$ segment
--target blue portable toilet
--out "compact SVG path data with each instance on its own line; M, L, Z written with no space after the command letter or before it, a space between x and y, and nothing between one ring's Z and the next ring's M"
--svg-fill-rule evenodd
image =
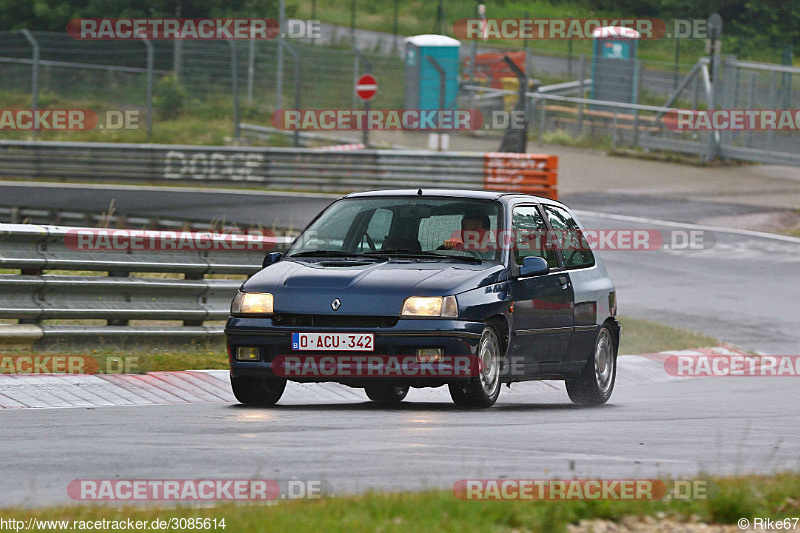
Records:
M593 41L592 75L592 99L631 103L637 103L638 96L635 63L640 35L638 31L625 27L598 27L592 33Z
M425 56L429 56L438 62L446 73L445 96L445 109L453 109L456 105L458 90L460 41L443 35L424 34L405 38L405 108L425 110L439 109L440 77L439 73Z

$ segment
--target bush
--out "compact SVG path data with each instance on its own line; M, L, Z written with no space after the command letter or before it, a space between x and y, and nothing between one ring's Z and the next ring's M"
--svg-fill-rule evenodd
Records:
M154 107L156 115L161 119L173 119L178 117L182 111L186 100L186 91L175 76L170 75L163 78L156 84L154 99Z

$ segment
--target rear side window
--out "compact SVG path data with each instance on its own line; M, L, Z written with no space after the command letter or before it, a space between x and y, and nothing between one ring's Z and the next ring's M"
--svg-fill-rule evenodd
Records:
M546 245L546 238L547 228L543 218L535 206L518 206L513 209L512 220L513 232L515 240L514 247L514 257L517 264L522 265L524 258L530 256L536 256L544 258L551 269L560 268L555 251Z
M587 268L595 265L595 260L592 252L576 221L564 208L545 204L544 208L551 226L556 233L565 261L565 265L567 269Z

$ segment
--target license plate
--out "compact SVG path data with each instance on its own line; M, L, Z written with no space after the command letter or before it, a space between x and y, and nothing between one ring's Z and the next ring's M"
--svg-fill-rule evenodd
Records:
M374 351L374 334L368 334L326 333L292 333L292 350L327 351Z

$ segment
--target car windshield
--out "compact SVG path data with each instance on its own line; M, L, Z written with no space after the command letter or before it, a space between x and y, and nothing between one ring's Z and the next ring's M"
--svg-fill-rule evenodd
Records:
M412 258L423 260L453 260L500 261L500 253L491 236L497 235L499 203L495 201L446 197L416 197L361 197L344 199L334 203L299 237L287 255L304 257L358 255Z

